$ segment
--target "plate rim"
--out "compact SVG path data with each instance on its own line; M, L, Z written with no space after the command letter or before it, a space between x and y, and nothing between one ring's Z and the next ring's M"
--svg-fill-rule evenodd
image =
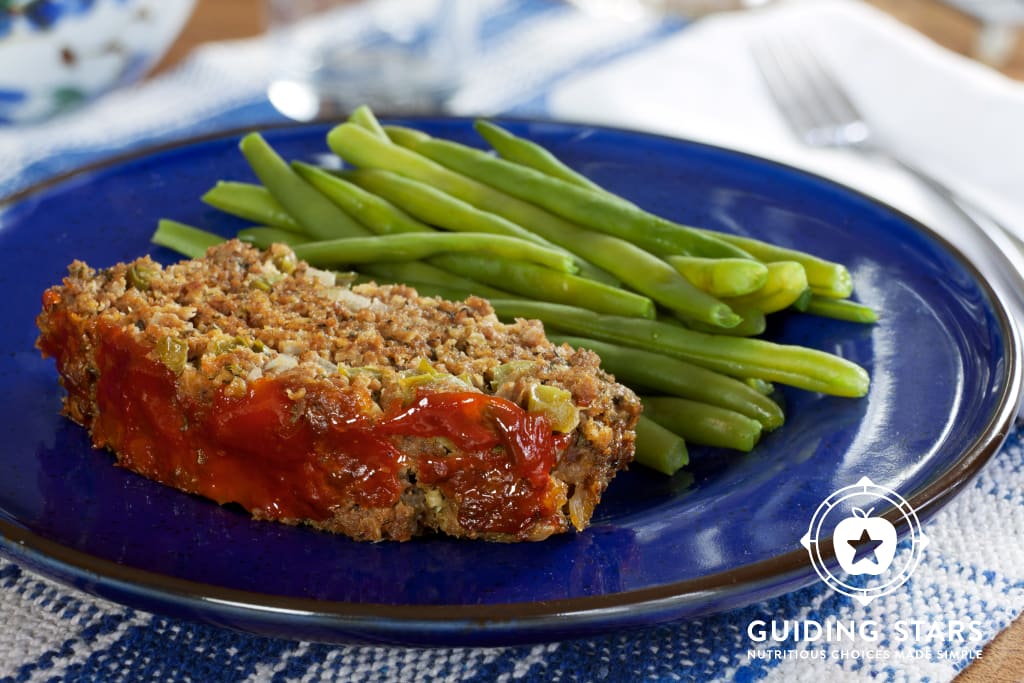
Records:
M167 607L201 606L203 610L242 610L245 616L276 624L298 618L325 621L327 626L365 628L367 619L374 619L374 631L395 634L417 622L427 628L463 628L466 624L502 635L528 628L541 640L546 632L584 626L628 608L630 619L686 607L699 598L729 601L758 585L774 583L787 586L774 597L816 581L807 552L799 548L770 558L691 579L598 595L523 602L421 605L339 601L277 595L210 584L125 565L65 546L0 517L0 553L69 585L103 597L112 588L121 604L132 604L125 596ZM528 117L494 116L496 122L601 131L694 146L767 164L833 187L874 204L904 221L909 227L931 239L965 268L988 298L1004 343L1004 386L992 415L976 438L951 464L943 475L904 495L923 523L956 497L1000 448L1011 430L1022 394L1022 335L1009 313L1005 294L982 275L976 264L946 238L916 218L874 196L816 172L753 153L703 141L608 125ZM0 198L0 212L80 177L180 149L237 137L249 131L308 131L339 123L332 118L303 122L270 122L187 136L118 153L51 176ZM475 116L418 115L381 115L381 119L411 122L473 122ZM903 520L897 508L890 508L883 516L898 526ZM683 615L694 616L722 611L713 607Z

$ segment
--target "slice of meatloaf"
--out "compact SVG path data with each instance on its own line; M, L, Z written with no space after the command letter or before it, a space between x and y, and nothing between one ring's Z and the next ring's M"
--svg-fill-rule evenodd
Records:
M114 451L118 464L159 482L224 503L238 503L256 518L308 524L363 540L406 539L435 530L455 536L503 541L539 540L569 528L584 529L611 478L631 460L639 403L635 395L601 370L595 354L549 343L538 321L499 322L487 302L476 297L459 302L423 297L407 286L339 285L334 274L311 268L280 244L263 252L235 240L211 249L205 257L164 267L147 258L97 271L80 262L73 263L63 283L44 292L38 347L55 361L65 389L65 415L89 429L94 445Z

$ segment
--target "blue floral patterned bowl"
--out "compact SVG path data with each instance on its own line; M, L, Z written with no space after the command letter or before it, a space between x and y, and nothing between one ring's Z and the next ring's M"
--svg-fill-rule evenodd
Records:
M0 0L0 123L21 123L43 119L72 108L110 90L136 81L159 60L177 36L192 10L196 0Z

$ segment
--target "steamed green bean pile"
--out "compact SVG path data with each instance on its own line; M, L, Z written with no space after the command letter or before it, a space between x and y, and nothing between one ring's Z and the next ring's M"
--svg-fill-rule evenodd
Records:
M669 476L688 463L688 443L750 452L764 434L783 426L784 412L772 397L776 383L843 397L864 397L870 384L867 372L855 363L823 351L760 340L767 316L787 310L869 324L877 319L871 308L851 300L853 281L845 266L798 250L672 222L602 188L536 143L483 120L475 126L490 151L441 139L413 129L382 125L368 108L362 107L328 132L326 144L341 162L331 169L283 159L257 132L244 136L239 147L260 183L222 180L201 197L206 204L252 223L237 236L262 248L276 242L290 244L298 257L317 267L345 271L364 281L409 284L426 296L488 298L500 319L533 318L543 321L552 341L597 352L604 368L640 394L645 410L637 429L637 461ZM189 256L200 256L223 237L170 220L162 220L152 240Z

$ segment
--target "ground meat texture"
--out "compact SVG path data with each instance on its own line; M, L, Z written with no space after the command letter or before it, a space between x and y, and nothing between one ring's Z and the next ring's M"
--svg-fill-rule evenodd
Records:
M234 240L211 249L205 257L164 267L147 258L98 271L74 261L63 283L44 292L38 348L55 361L66 393L64 414L89 429L94 446L112 449L119 465L162 483L224 503L238 503L256 518L311 526L363 540L404 540L431 532L498 541L540 540L571 528L584 529L608 484L631 460L640 405L635 395L601 370L595 354L549 343L538 321L499 322L486 300L475 298L457 302L419 296L411 287L339 284L335 275L309 267L281 244L263 252ZM539 392L566 398L557 414L534 402Z

